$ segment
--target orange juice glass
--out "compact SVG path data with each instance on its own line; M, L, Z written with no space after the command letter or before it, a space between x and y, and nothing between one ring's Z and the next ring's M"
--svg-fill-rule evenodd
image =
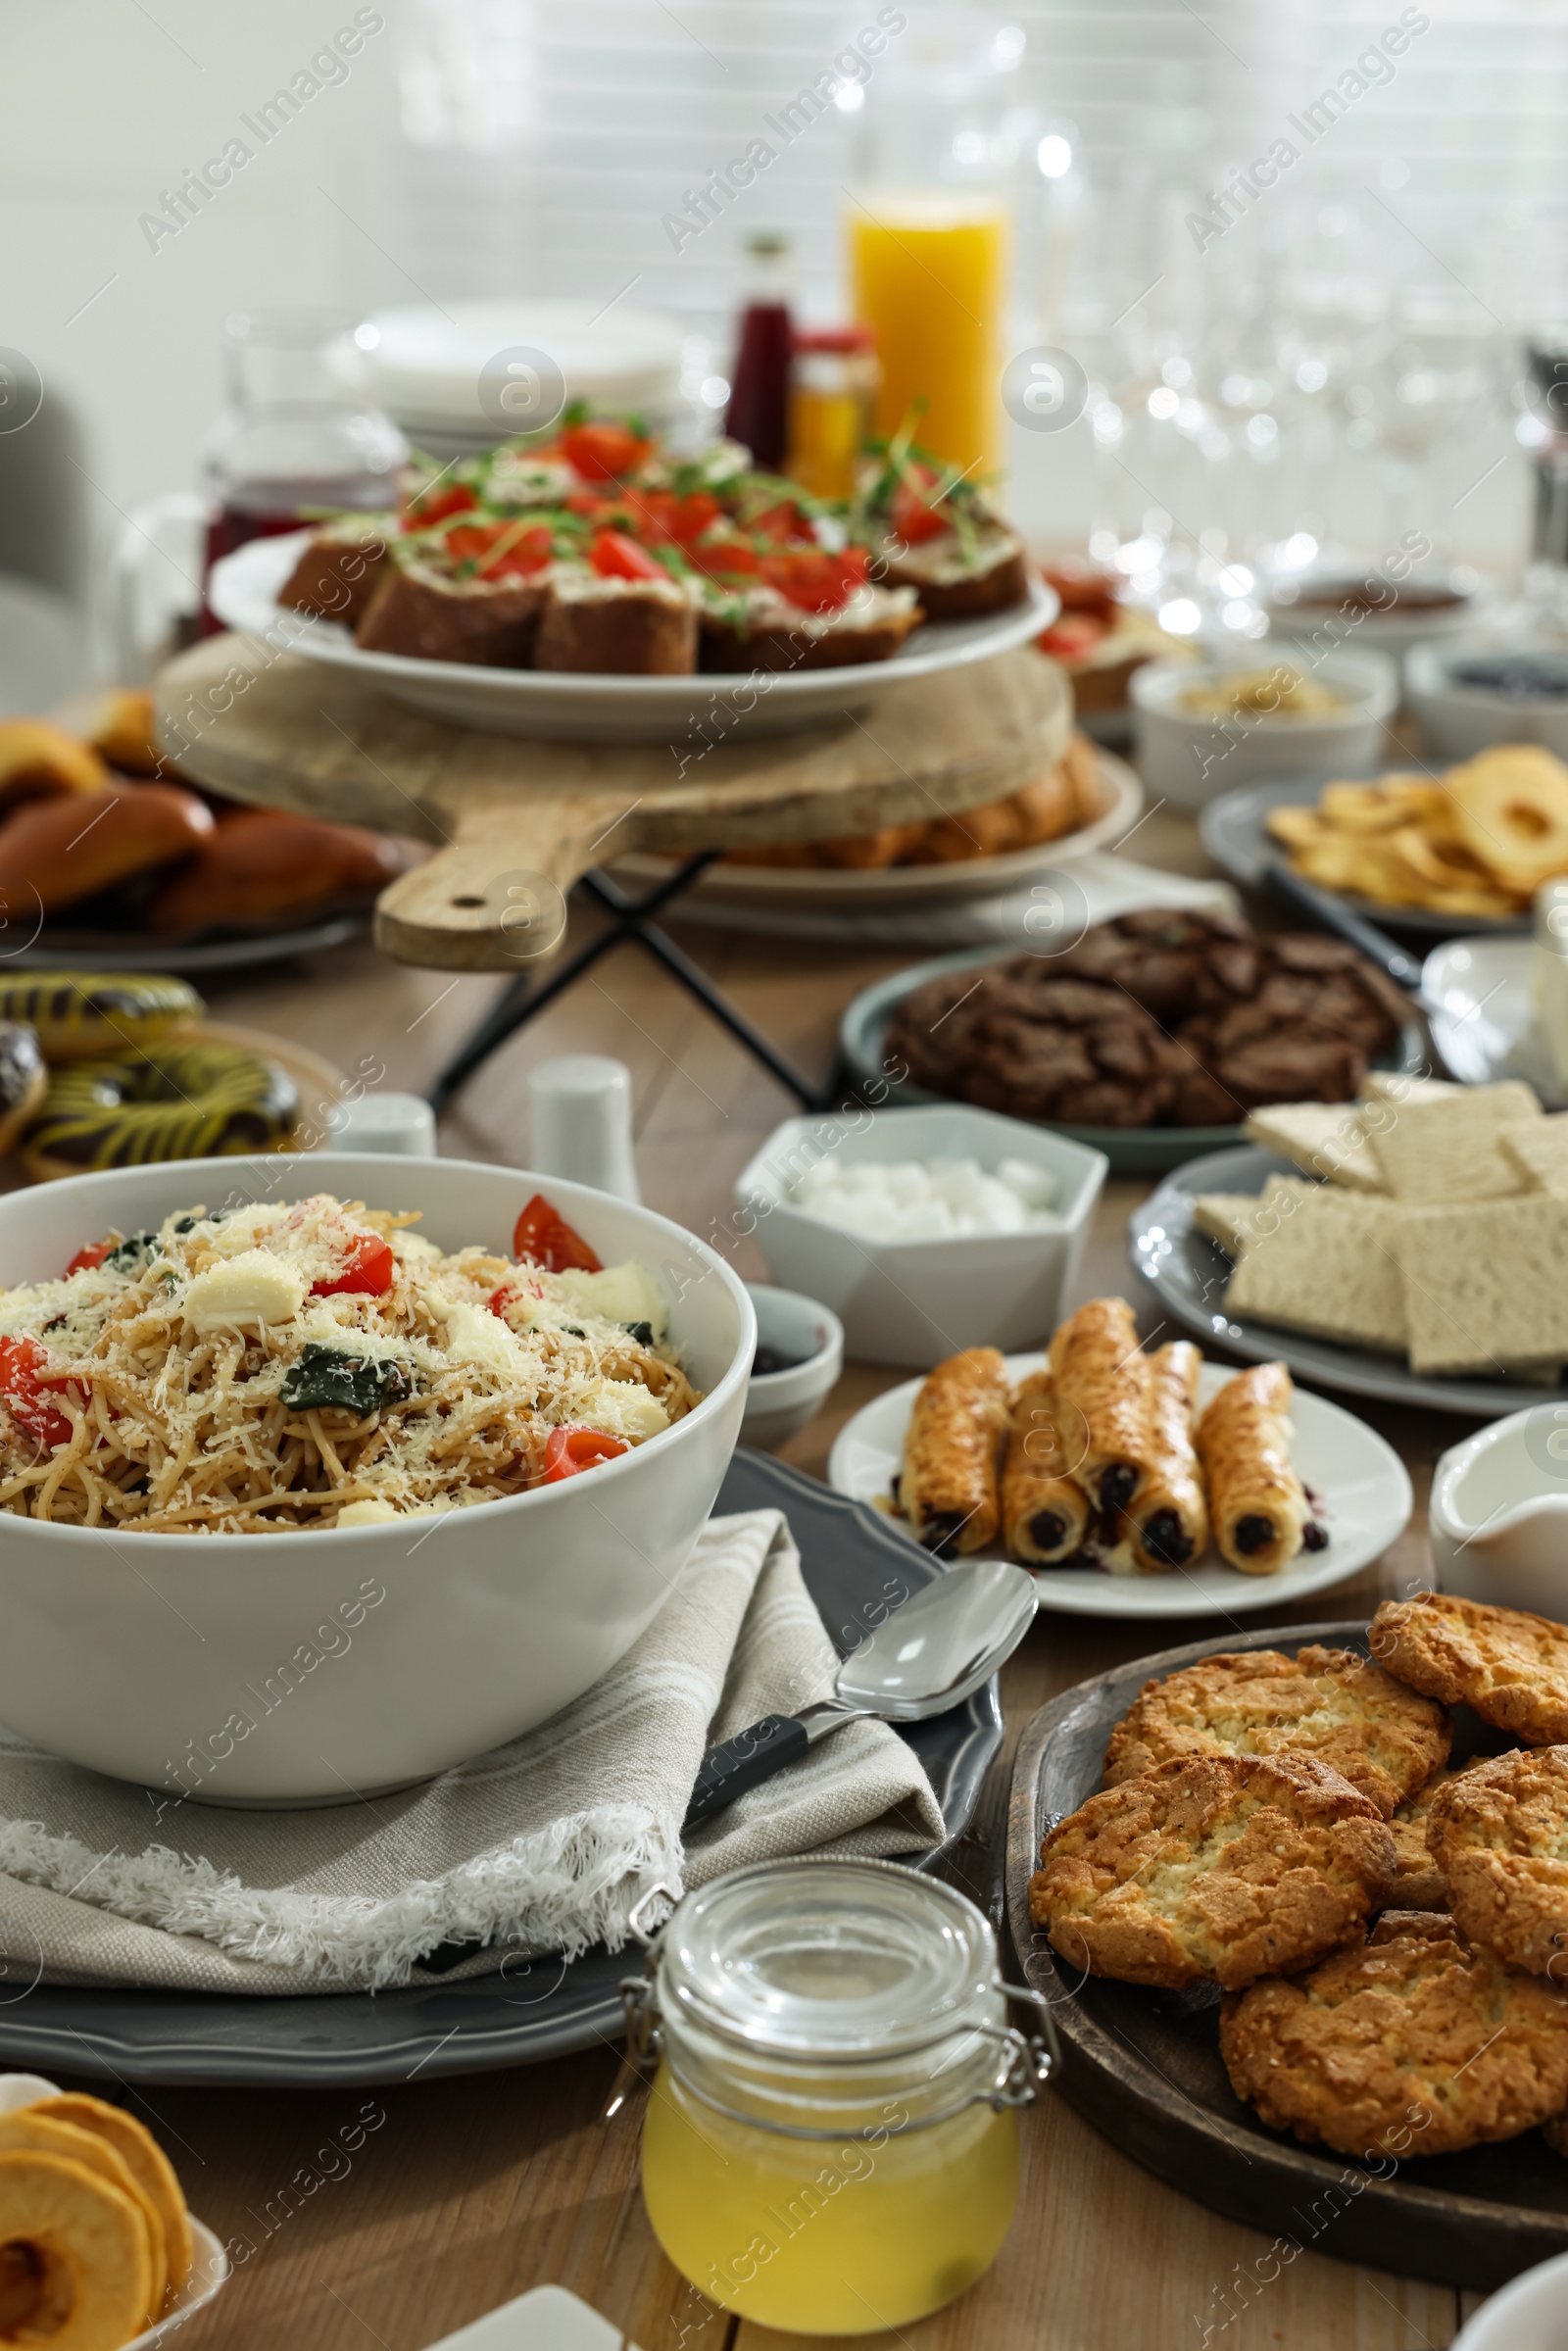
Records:
M906 194L875 190L851 196L848 217L854 317L875 332L882 368L875 422L879 437L891 436L919 397L926 403L915 435L920 445L948 463L983 475L998 469L1002 450L1000 386L1007 260L1007 215L1002 202L987 191L956 189Z

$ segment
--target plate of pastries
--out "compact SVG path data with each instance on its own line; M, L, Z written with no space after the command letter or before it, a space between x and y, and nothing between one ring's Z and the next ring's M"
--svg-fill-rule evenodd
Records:
M1246 1355L1278 1354L1303 1375L1363 1394L1494 1417L1551 1399L1568 1364L1568 1113L1549 1114L1522 1079L1473 1086L1373 1073L1362 1100L1341 1105L1276 1102L1250 1115L1242 1147L1194 1159L1168 1179L1131 1219L1131 1255L1173 1317L1194 1333L1219 1330L1227 1347Z
M1533 894L1545 881L1568 874L1568 763L1541 744L1500 744L1438 773L1392 771L1370 780L1269 779L1223 796L1205 808L1199 822L1207 853L1236 880L1255 884L1271 857L1379 922L1438 937L1528 927Z
M63 2092L41 2076L0 2073L0 2333L7 2342L43 2343L55 2338L89 2351L145 2351L212 2300L230 2275L229 2255L214 2232L188 2211L175 2169L152 2131L124 2107L83 2092Z
M238 1024L210 1021L195 988L174 974L19 970L7 974L0 964L0 1152L14 1152L30 1181L167 1160L318 1149L327 1141L331 1108L347 1097L347 1082L331 1064L295 1042Z
M1321 2249L1362 2260L1381 2228L1380 2265L1486 2283L1554 2247L1523 2232L1541 2206L1568 2243L1568 1625L1413 1587L1355 1625L1277 1628L1215 1652L1201 1644L1116 1669L1054 1701L1026 1731L1016 1769L1008 1899L1018 1944L1064 1988L1056 2020L1093 2067L1108 2064L1162 2142L1174 2176L1224 2209L1244 2169L1250 2222L1268 2226L1267 2190L1309 2154L1370 2169L1348 2175L1353 2199L1376 2196L1358 2224L1342 2209ZM1442 2249L1433 2193L1494 2200L1495 2210L1465 2210L1464 2243ZM1220 2171L1192 2159L1203 2138L1230 2142ZM1408 2229L1433 2227L1431 2239L1388 2232L1402 2204ZM1285 2201L1277 2225L1302 2242L1300 2226Z
M1188 1340L1144 1348L1128 1301L1107 1297L1089 1301L1057 1328L1046 1352L1004 1357L996 1348L970 1347L879 1397L850 1420L833 1446L828 1480L839 1491L878 1508L913 1542L945 1558L1008 1558L1033 1570L1042 1607L1074 1614L1163 1617L1256 1609L1332 1586L1378 1557L1407 1525L1413 1497L1402 1463L1379 1436L1344 1409L1296 1389L1283 1362L1241 1371L1205 1361Z
M1026 643L1055 613L1057 598L1030 574L1021 540L977 483L920 450L909 428L866 451L853 498L831 502L753 465L747 449L723 439L688 456L667 448L635 417L593 416L574 404L556 426L443 466L417 459L407 472L397 512L331 517L316 529L250 543L215 567L209 599L226 625L255 634L285 624L291 650L360 671L414 706L521 732L575 714L587 734L662 714L665 724L693 708L692 677L726 677L757 726L784 726L850 708L891 676L917 677Z
M9 967L93 962L115 969L222 968L337 943L365 929L378 892L424 853L414 844L359 828L229 802L184 779L156 741L150 696L114 689L84 700L74 728L36 718L0 719L0 934Z
M1085 927L1054 953L1045 932L1032 952L999 957L993 949L945 955L878 982L853 1001L840 1027L848 1066L862 1080L897 1078L901 1102L953 1099L1054 1127L1108 1154L1113 1172L1154 1172L1240 1139L1241 1123L1254 1106L1284 1100L1353 1101L1372 1068L1419 1067L1424 1044L1401 993L1358 951L1321 933L1258 935L1241 918L1219 910L1151 907Z
M904 825L772 849L728 851L702 874L682 901L751 907L826 910L843 907L893 908L919 903L986 897L1021 888L1057 865L1117 840L1136 823L1144 801L1143 786L1129 764L1074 733L1061 759L1024 787L1004 799L954 814L934 814ZM632 879L658 880L673 869L669 860L638 853L619 861L614 869Z

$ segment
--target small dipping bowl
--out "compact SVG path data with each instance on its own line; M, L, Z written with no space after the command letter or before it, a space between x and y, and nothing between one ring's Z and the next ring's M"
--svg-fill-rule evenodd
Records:
M1547 1401L1494 1421L1443 1455L1436 1468L1430 1505L1431 1542L1440 1589L1477 1601L1520 1609L1559 1620L1568 1612L1568 1401Z
M844 1330L837 1316L822 1303L800 1294L764 1285L747 1285L758 1320L757 1361L749 1383L739 1443L760 1450L777 1450L814 1415L838 1380L843 1363Z

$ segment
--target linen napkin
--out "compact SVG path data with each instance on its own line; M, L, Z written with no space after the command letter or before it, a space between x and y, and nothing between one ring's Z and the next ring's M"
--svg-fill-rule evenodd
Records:
M784 1515L763 1510L710 1520L662 1612L617 1666L572 1705L528 1735L403 1793L304 1812L227 1811L119 1783L49 1756L0 1730L0 2005L41 1981L281 1995L436 1981L417 1962L443 1944L475 1939L474 1953L437 1980L493 1972L509 1950L574 1957L599 1940L620 1948L630 1908L662 1881L674 1894L745 1862L808 1852L882 1857L941 1842L942 1813L913 1751L882 1723L854 1721L681 1843L680 1828L704 1747L771 1712L792 1713L829 1693L838 1661L805 1585Z

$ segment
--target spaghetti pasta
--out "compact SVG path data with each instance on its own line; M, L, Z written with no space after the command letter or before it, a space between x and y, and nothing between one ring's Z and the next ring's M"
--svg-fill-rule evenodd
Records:
M591 1466L658 1435L700 1401L666 1340L667 1308L649 1273L637 1265L557 1271L468 1248L446 1254L410 1229L418 1219L318 1195L301 1202L172 1214L158 1232L115 1237L85 1249L63 1278L0 1294L0 1508L59 1523L134 1532L267 1532L364 1524L500 1498ZM604 1443L550 1445L553 1431L591 1431Z

